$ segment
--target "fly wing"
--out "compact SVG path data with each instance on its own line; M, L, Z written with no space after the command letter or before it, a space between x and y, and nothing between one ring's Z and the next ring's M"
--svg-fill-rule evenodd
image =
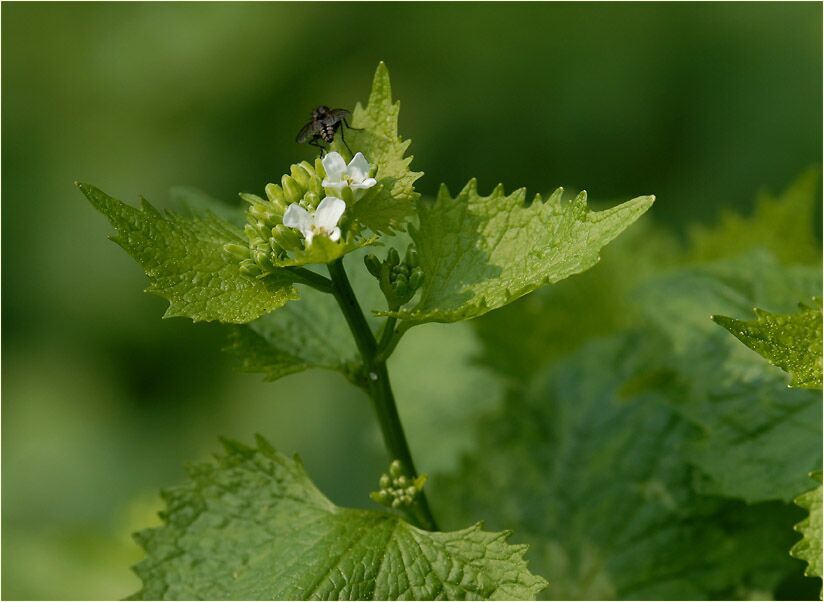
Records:
M314 122L310 121L300 130L296 137L296 142L300 143L304 143L309 141L317 136Z
M345 119L351 119L351 112L348 110L339 108L331 110L331 114L333 118L335 123L339 122Z

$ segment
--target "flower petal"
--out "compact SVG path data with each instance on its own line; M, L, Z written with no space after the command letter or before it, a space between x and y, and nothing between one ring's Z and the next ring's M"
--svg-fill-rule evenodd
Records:
M284 214L282 222L285 226L298 229L305 235L312 225L312 219L309 213L302 207L295 203L289 205Z
M350 162L347 168L347 171L351 178L356 182L360 182L367 177L370 169L370 165L362 153L358 151Z
M342 181L333 181L325 179L322 182L322 186L325 188L331 188L336 190L340 190L344 188L347 184Z
M349 185L353 189L362 189L371 188L377 184L376 178L366 178L360 183L353 183Z
M328 232L332 232L336 227L346 208L346 204L343 200L336 197L332 197L326 196L320 203L317 208L314 218L314 225Z
M342 156L337 152L329 152L322 158L322 164L326 173L328 180L335 182L341 181L346 168L346 164Z

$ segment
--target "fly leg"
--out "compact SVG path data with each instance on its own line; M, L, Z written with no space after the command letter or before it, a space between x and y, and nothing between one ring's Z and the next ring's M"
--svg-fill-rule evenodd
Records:
M344 128L340 128L340 134L341 140L346 148L349 152L350 156L354 155L353 154L350 148L346 142L344 136Z
M316 137L311 140L307 143L310 145L320 149L321 151L321 157L323 157L324 156L326 152L326 148L320 143L319 138L320 137Z
M350 125L346 119L343 119L342 121L347 128L356 131L361 131L364 129L362 128L354 128Z

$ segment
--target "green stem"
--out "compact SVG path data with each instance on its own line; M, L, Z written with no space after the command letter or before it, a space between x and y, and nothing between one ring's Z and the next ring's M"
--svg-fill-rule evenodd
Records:
M376 357L377 361L385 361L393 352L395 348L410 325L408 322L402 322L396 329L395 322L396 318L391 317L387 319L387 323L381 339ZM390 321L392 326L391 330L389 329Z
M331 280L321 275L302 267L287 267L286 270L292 273L297 281L312 287L323 292L329 293L333 293L334 286Z
M387 354L383 353L395 336L395 327L398 319L394 317L387 317L381 337L377 347L377 356L382 359L386 359Z
M398 413L390 382L385 360L377 357L378 346L351 287L341 258L327 265L333 286L333 293L352 332L361 355L366 373L366 388L376 412L386 447L391 457L400 461L407 475L416 478L417 474ZM409 513L410 517L417 526L429 530L439 530L431 512L424 492L422 491L416 496Z

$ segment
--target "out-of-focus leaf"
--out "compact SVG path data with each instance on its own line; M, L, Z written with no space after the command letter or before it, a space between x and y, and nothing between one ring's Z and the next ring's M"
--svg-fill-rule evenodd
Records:
M521 540L530 544L530 561L551 583L543 595L556 599L708 599L768 596L777 583L794 568L785 551L797 513L789 505L773 503L751 506L696 494L692 487L693 471L682 453L696 428L669 405L669 382L656 391L637 392L632 383L651 376L666 342L646 333L615 336L587 346L540 377L526 392L514 390L505 408L481 421L478 433L479 451L449 478L435 479L434 488L437 514L457 523L482 517L492 526L510 525Z
M651 280L640 289L636 298L643 308L649 321L668 341L668 348L662 352L658 364L681 387L671 397L672 405L699 428L686 453L705 476L698 483L703 492L743 499L749 502L773 500L790 501L807 487L805 474L821 467L822 409L820 393L801 389L788 389L786 373L765 364L763 359L718 328L709 317L716 313L737 316L747 315L752 307L759 305L781 313L795 306L799 300L821 293L821 273L818 267L785 268L768 252L756 251L732 260L682 270Z
M803 535L802 540L796 543L790 551L792 556L806 561L808 565L805 571L806 576L822 578L822 487L820 483L815 489L808 491L796 498L795 503L809 512L808 516L796 525L795 529ZM814 479L821 483L823 473L819 471L811 474Z
M754 247L766 248L784 262L821 262L821 245L815 238L813 228L815 207L821 200L816 194L819 173L810 171L796 179L778 198L765 193L759 196L754 214L746 218L727 210L721 213L718 224L711 227L696 225L689 230L691 244L690 259L697 261L713 260L731 256Z

